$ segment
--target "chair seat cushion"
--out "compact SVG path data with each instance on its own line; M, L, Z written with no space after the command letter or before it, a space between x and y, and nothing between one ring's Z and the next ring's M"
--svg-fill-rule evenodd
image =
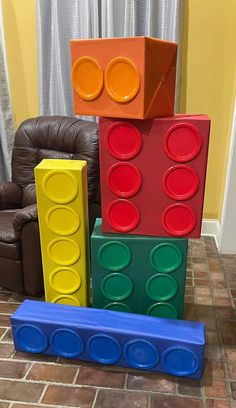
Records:
M15 214L18 210L4 210L0 212L0 227L1 225L0 232L0 258L10 259L15 260L21 260L21 245L16 236L13 226L13 218Z
M2 210L4 211L0 211L0 242L11 243L16 243L18 240L13 227L13 220L14 216L18 210Z
M6 259L15 261L19 261L21 258L21 244L20 242L8 243L4 242L0 242L0 264L3 259L7 260Z

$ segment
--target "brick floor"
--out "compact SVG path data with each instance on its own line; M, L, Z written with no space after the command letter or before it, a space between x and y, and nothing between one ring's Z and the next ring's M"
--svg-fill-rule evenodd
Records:
M206 325L206 358L204 374L202 381L197 381L134 370L127 370L114 367L105 367L54 357L14 352L9 320L10 315L24 299L24 295L13 293L0 287L0 408L58 407L105 408L209 408L236 408L236 311L234 307L236 303L236 255L228 256L219 256L214 239L209 237L205 237L198 240L190 240L188 262L185 303L185 318L192 320L204 321Z

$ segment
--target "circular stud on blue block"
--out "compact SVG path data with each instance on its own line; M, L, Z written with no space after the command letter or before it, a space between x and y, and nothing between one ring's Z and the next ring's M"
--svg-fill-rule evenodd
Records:
M54 331L53 331L50 336L50 344L55 353L60 356L67 358L73 358L77 357L83 352L84 346L82 338L76 333L73 331L69 329L58 329Z
M114 364L120 359L122 351L120 344L112 337L107 335L94 335L88 340L87 345L87 350L91 358L95 360L97 363L106 364Z
M158 364L159 360L159 353L157 349L149 342L145 340L139 339L135 339L126 343L124 350L125 357L128 362L132 367L145 369L149 369L154 367Z
M43 331L36 326L28 324L24 324L19 326L16 328L16 337L21 347L26 351L32 353L41 353L45 351L48 345L48 341L46 336Z
M162 359L163 364L166 369L168 373L178 376L189 376L196 372L199 368L199 359L197 355L192 351L186 348L178 347L168 348L163 354Z

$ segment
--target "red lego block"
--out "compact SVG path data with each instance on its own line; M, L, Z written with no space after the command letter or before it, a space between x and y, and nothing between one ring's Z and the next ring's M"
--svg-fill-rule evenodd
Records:
M112 232L143 235L185 237L199 238L201 231L201 226L209 139L210 121L207 115L177 115L149 120L123 120L107 118L100 118L100 159L102 206L102 232Z

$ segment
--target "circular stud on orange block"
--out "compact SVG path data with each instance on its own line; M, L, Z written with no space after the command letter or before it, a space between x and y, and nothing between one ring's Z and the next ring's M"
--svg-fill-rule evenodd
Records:
M165 193L171 198L175 200L185 200L193 196L196 192L198 188L199 183L198 176L194 170L190 167L186 165L177 165L168 169L165 173L162 180L162 186Z
M119 197L130 197L136 194L139 190L141 186L141 175L137 167L131 163L116 163L108 170L107 177L107 184L112 192Z
M117 57L112 59L108 65L105 72L105 86L108 93L113 100L117 102L123 103L127 102L131 100L135 97L139 90L140 86L140 76L138 71L134 63L129 59L125 57Z
M184 236L190 233L194 228L196 224L196 216L193 210L188 206L184 204L177 203L168 206L164 211L161 217L161 223L163 227L170 235L177 236Z
M105 141L106 147L110 154L114 157L121 160L128 160L136 156L139 152L141 148L142 144L142 140L141 135L139 131L136 127L129 123L119 121L114 123L110 126L106 132L106 136Z
M103 87L103 72L101 67L99 63L92 57L85 56L78 59L74 64L72 68L72 80L73 86L75 90L81 99L89 101L96 99L99 95Z
M164 148L168 156L173 160L179 162L186 162L191 160L197 156L201 149L202 144L202 140L197 128L187 123L180 123L173 126L169 129L165 135L164 140Z

